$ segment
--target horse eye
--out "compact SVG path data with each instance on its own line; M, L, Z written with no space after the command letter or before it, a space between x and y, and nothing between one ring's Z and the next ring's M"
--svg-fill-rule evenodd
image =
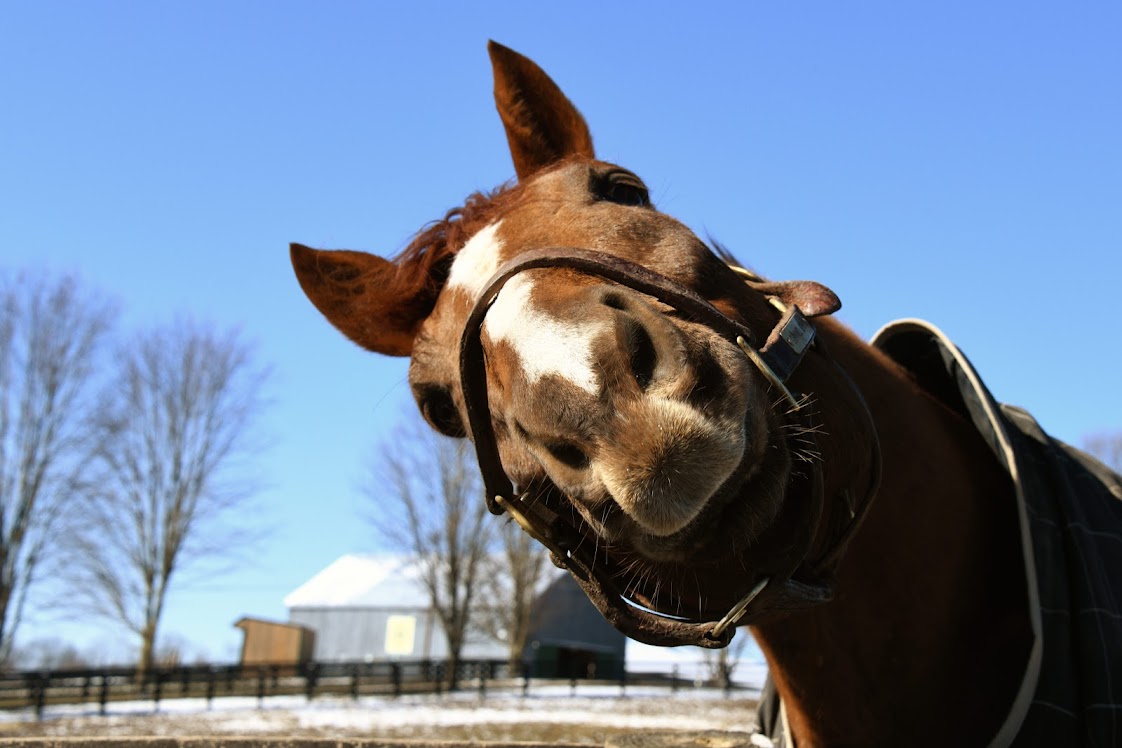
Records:
M438 385L420 385L415 390L415 396L419 407L424 418L435 430L444 435L458 438L466 436L466 430L448 389Z
M594 185L594 191L600 199L623 205L639 207L646 207L650 205L649 192L641 180L634 174L624 171L614 171L600 177L598 183Z

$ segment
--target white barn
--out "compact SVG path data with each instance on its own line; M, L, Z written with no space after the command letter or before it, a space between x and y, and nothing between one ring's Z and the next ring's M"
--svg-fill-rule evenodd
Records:
M447 641L414 563L400 556L351 554L338 559L284 598L290 623L315 631L313 660L323 662L443 660L449 655ZM623 667L627 639L608 624L566 573L558 570L540 596L523 661L533 664L535 674L547 676L595 673L609 678ZM470 634L461 654L462 659L507 660L506 644L481 632Z

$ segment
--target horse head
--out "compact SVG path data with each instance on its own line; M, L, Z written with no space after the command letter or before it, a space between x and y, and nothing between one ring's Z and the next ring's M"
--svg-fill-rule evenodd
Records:
M481 438L469 418L470 395L461 372L461 339L472 312L485 313L478 335L488 414L486 429L508 478L577 529L577 537L595 537L594 553L625 596L651 608L686 618L707 618L742 600L753 566L768 567L764 555L784 558L788 578L814 542L822 507L795 488L817 460L811 397L786 398L735 338L671 299L565 261L539 262L511 272L501 285L491 283L498 270L547 247L573 248L648 272L669 288L681 289L743 330L754 352L792 305L808 316L832 312L840 304L819 284L747 282L721 250L710 247L682 223L655 208L643 179L625 168L597 159L585 118L533 61L492 42L495 97L516 169L517 183L475 196L426 229L394 260L354 251L320 251L293 244L292 261L302 287L315 306L352 341L376 353L410 357L409 383L427 423L446 436ZM794 381L828 379L824 386L799 388L851 409L853 394L826 373L829 361L809 359Z

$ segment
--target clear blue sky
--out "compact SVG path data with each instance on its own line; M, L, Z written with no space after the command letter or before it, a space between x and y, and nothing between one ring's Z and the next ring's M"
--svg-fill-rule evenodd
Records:
M342 553L378 550L361 514L360 482L365 459L409 404L405 362L364 354L335 333L303 298L287 261L288 242L394 253L420 227L480 188L492 188L514 174L493 104L486 41L491 37L539 61L586 114L602 157L629 166L647 180L657 205L732 248L741 259L773 278L814 278L834 287L846 304L840 315L865 337L894 317L923 316L944 328L967 351L999 399L1029 407L1053 434L1070 441L1122 427L1117 299L1122 267L1122 8L1118 3L957 2L647 3L73 2L5 2L0 10L0 267L77 271L88 284L120 299L128 326L187 314L242 328L274 370L266 428L275 443L264 459L263 515L277 530L233 573L172 593L165 629L195 652L233 658L240 637L231 624L242 615L284 618L283 597ZM106 650L120 645L111 630L38 617L22 632L25 638L71 633Z

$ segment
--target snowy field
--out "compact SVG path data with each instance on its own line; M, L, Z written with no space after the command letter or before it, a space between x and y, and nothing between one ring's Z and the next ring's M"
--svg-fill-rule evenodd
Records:
M596 745L613 735L646 731L700 732L707 730L746 731L753 725L756 690L740 689L727 694L718 689L684 688L672 693L668 688L632 687L621 693L619 686L579 685L574 696L568 686L540 686L523 696L519 690L489 691L483 699L476 693L378 698L318 698L309 703L303 697L239 698L216 698L209 707L204 700L187 699L161 702L156 712L151 702L111 703L108 715L99 716L96 705L50 707L40 722L31 711L0 712L0 737L67 737L180 736L193 735L226 736L356 738L504 741L547 741Z

